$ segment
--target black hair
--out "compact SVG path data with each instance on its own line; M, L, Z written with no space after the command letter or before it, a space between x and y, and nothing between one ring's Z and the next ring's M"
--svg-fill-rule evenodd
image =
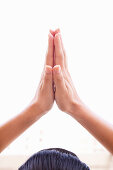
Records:
M36 153L27 160L18 170L90 170L90 169L86 164L81 161L80 160L75 154L67 150L59 148L48 148L50 149L45 149L40 151Z

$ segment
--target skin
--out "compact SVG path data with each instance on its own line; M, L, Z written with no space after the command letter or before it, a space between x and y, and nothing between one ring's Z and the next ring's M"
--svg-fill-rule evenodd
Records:
M113 154L113 125L111 125L104 120L100 118L95 114L82 102L77 93L75 88L74 87L71 77L68 71L67 63L66 58L66 53L63 46L62 39L60 32L59 28L57 31L52 34L55 35L54 41L55 47L55 64L56 64L53 68L53 78L55 85L56 89L55 94L55 99L58 106L62 111L67 113L73 117L75 119L85 128L109 151Z
M40 82L35 95L29 106L21 113L19 115L0 127L0 152L4 149L17 137L41 117L47 113L52 107L54 100L55 100L60 110L67 113L75 119L85 128L104 146L113 154L113 126L112 126L100 118L89 109L82 101L78 95L73 83L71 77L69 73L68 68L66 57L66 53L63 44L61 34L59 29L58 29L54 31L50 30L48 42L48 47L44 68Z
M29 127L35 122L38 120L49 111L52 107L54 100L53 86L52 75L53 57L53 37L51 33L49 33L48 38L48 47L46 56L45 63L41 78L40 82L35 95L29 106L23 111L15 117L0 127L0 152L1 152L15 139Z

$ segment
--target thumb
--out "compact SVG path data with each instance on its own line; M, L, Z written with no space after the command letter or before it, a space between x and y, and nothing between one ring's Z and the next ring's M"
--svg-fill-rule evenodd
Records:
M55 86L57 91L62 92L62 91L65 87L65 83L64 79L60 65L55 65L53 68L53 78Z
M45 88L48 90L49 88L49 91L51 87L52 89L52 67L48 65L45 65L44 79L44 83L43 83Z

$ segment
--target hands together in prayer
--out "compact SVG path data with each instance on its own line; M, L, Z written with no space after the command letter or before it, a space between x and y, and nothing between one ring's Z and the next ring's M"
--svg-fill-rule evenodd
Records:
M42 112L42 114L44 114L50 110L53 104L54 100L55 100L60 110L61 110L70 114L72 113L73 104L74 105L76 105L82 103L79 97L78 96L73 84L71 77L68 70L67 62L66 57L66 53L63 44L61 34L59 29L55 30L57 31L50 31L49 35L48 36L48 48L46 56L44 68L40 82L35 96L33 100L40 108Z
M40 82L35 95L29 106L19 114L15 117L0 127L0 152L4 150L9 144L21 134L29 127L35 122L48 112L52 107L55 100L60 110L69 114L75 119L85 128L104 146L113 154L113 127L109 123L104 120L100 118L89 109L81 100L78 95L74 86L70 75L68 69L66 57L66 53L63 44L61 34L59 29L58 29L54 31L51 30L48 37L48 48L46 56L45 63Z

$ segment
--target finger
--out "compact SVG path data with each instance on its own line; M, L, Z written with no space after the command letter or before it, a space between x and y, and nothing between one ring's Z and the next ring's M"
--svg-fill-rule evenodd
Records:
M64 47L62 38L60 29L59 28L55 30L54 34L60 33L60 36L62 48L64 56L64 63L66 69L68 67L67 60L66 52Z
M48 92L51 91L52 87L52 67L48 65L46 65L45 68L43 82L43 88L45 88Z
M52 35L55 36L55 34L59 33L60 31L59 27L58 29L57 29L54 31L50 29L51 30L49 30Z
M48 39L48 47L46 55L46 58L45 65L51 65L49 66L53 67L53 53L54 49L53 51L54 46L53 39L53 35L50 33L49 32Z
M55 34L54 40L55 50L55 64L58 65L60 65L63 69L64 67L64 56L63 52L62 47L60 36L60 33L56 33L58 34Z
M50 29L51 30L49 30L52 35L55 36L55 31L54 31Z
M55 34L60 33L60 29L58 27L54 32Z
M66 88L65 83L65 82L62 72L60 65L55 65L53 68L53 78L56 90L58 92L62 93L62 91Z
M67 59L66 52L64 47L62 37L60 33L60 35L61 43L64 56L64 64L66 69L68 69Z

